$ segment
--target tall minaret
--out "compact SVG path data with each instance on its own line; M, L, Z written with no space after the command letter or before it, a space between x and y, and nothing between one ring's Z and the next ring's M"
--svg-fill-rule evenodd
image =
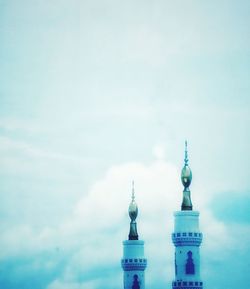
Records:
M202 234L199 230L199 211L192 211L192 205L189 188L192 178L192 172L188 165L187 142L185 142L185 153L184 166L181 173L181 179L184 187L183 194L183 199L181 207L181 211L174 212L175 221L174 232L172 235L172 240L175 246L175 279L172 283L172 288L175 289L203 289L203 283L200 278L200 262L199 247L202 241Z
M147 265L147 261L144 255L144 241L140 240L139 239L137 231L136 220L138 213L138 208L135 202L134 183L133 181L132 190L132 199L128 210L131 221L130 224L130 229L129 233L128 240L123 241L123 257L121 261L121 264L124 271L124 289L145 289L144 271Z

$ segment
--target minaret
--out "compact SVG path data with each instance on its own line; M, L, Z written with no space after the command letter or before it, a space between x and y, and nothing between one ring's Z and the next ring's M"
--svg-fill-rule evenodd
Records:
M136 219L138 214L138 208L135 202L134 183L133 181L132 188L132 199L130 204L128 212L131 220L130 225L130 229L129 233L128 240L123 241L123 257L121 261L121 264L124 271L124 289L145 289L144 271L147 265L147 261L144 255L144 241L140 240L139 239L137 231Z
M172 289L203 289L203 283L200 278L200 262L199 247L202 241L202 234L199 230L199 212L192 210L192 205L189 188L192 178L192 172L188 165L187 141L185 143L185 153L184 166L181 173L181 179L184 187L183 194L183 199L181 207L181 211L174 212L175 223L174 228L174 232L172 235L172 240L175 246L175 279L172 283Z

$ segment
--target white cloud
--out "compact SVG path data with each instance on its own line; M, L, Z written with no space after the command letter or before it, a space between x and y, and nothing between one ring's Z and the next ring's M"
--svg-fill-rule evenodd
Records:
M173 279L173 264L174 248L171 241L171 233L173 229L173 210L179 210L182 192L178 190L179 173L176 167L164 160L157 160L147 165L139 163L127 163L111 167L102 178L97 181L76 205L70 217L56 228L46 228L39 233L27 226L7 230L1 239L1 245L3 249L2 259L12 255L16 256L26 254L35 254L43 252L49 252L57 248L64 254L68 254L68 259L61 275L49 285L47 289L63 289L100 288L100 284L103 284L102 268L110 268L111 275L114 270L119 270L122 277L122 271L120 267L120 259L122 255L122 240L127 238L129 227L129 219L127 211L131 196L131 181L135 180L136 201L139 207L138 230L140 237L145 240L145 247L146 257L150 260L147 275L150 284L156 283L159 276L168 283ZM231 245L235 244L235 236L231 234L226 224L215 219L209 209L201 205L201 230L204 234L204 242L201 248L203 257L211 261L221 260L226 256L230 256ZM114 277L109 285L112 289L111 283L120 281ZM222 248L226 253L219 254ZM56 264L43 264L48 267ZM241 232L246 232L243 227Z
M77 238L78 244L82 242L82 246L72 257L68 264L62 277L66 280L73 280L91 270L97 270L103 266L108 266L107 261L114 266L119 262L122 252L122 240L127 237L129 226L129 218L127 214L127 208L130 201L130 189L131 180L135 178L136 184L136 199L139 208L138 225L139 236L146 241L146 254L150 261L153 267L149 268L148 277L153 283L158 278L158 274L164 276L164 272L170 272L166 280L170 281L172 279L173 247L170 236L173 228L173 209L178 209L181 199L181 192L178 192L176 188L179 181L179 174L176 168L172 165L163 161L156 161L149 165L144 165L137 163L130 163L112 167L101 180L97 181L90 190L87 196L78 202L71 218L61 227L61 231L69 237ZM207 247L206 251L210 254L213 250L217 252L222 248L228 247L231 243L226 225L214 219L210 212L205 210L201 216L202 220L201 225L204 235L208 241L204 243ZM159 266L161 270L155 270L154 266ZM217 240L220 234L220 241Z

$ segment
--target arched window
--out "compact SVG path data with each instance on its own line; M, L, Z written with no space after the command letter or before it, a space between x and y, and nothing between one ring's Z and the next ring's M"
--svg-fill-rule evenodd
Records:
M132 289L140 289L140 287L138 279L138 275L136 273L133 277L134 280L133 281Z
M188 259L187 257L186 268L186 274L191 274L191 275L195 274L195 268L192 257L192 252L190 251L188 251L187 255Z

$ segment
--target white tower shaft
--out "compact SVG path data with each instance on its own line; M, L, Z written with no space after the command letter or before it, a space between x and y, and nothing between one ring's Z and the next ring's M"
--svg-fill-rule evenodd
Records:
M175 246L175 279L172 284L172 289L183 289L181 288L190 289L203 289L203 283L200 279L200 262L199 247L202 241L202 234L199 230L199 212L189 210L191 211L179 211L174 213L175 221L175 227L174 232L172 235L172 240Z
M127 240L123 242L123 258L121 261L122 267L124 271L124 289L145 289L145 282L144 271L147 265L147 260L145 259L144 252L144 241L140 240Z

